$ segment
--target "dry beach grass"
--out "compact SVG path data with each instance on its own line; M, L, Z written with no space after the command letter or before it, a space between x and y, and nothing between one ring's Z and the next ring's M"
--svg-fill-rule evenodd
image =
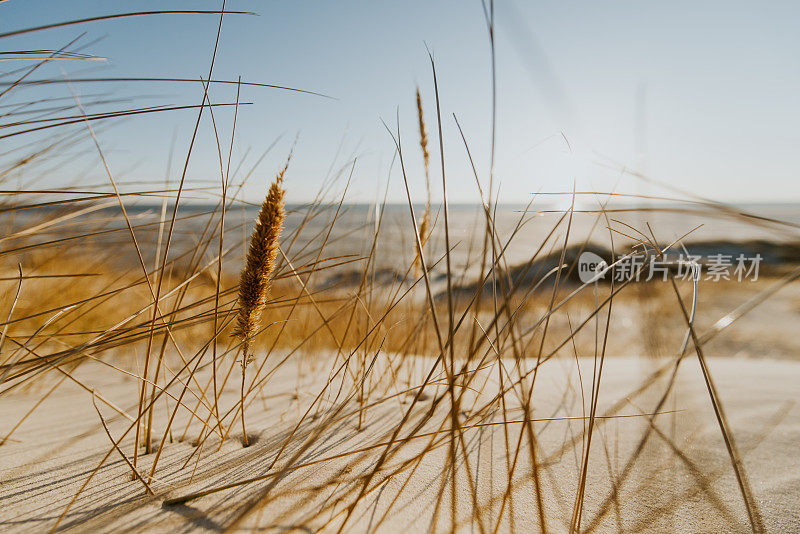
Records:
M94 129L106 119L166 111L161 108L92 113L92 101L66 100L65 109L25 97L28 82L55 57L82 61L76 41L3 75L0 102L14 104L0 125L9 140L53 130L11 150L2 161L0 308L0 525L3 531L111 531L396 532L790 531L799 529L800 470L798 408L794 403L800 372L793 329L800 314L800 264L787 260L754 282L690 280L580 282L572 254L600 243L618 260L632 254L662 255L691 245L691 235L663 243L649 224L626 224L609 204L623 195L582 195L598 201L594 213L577 213L573 191L570 207L545 220L534 202L513 214L514 225L500 228L492 178L473 175L480 206L475 234L457 239L449 204L439 97L433 57L429 140L419 89L414 110L425 168L412 170L398 124L386 127L396 149L395 169L409 192L401 226L386 220L390 207L377 203L367 217L349 215L346 192L356 160L337 162L340 171L308 205L284 207L284 190L293 187L289 162L271 183L254 225L231 216L247 213L240 189L248 179L266 183L276 172L231 163L240 101L210 103L211 86L246 82L213 79L214 55L206 78L194 82L200 90L193 133L179 173L164 186L121 190ZM80 143L103 161L109 182L43 189L35 184L61 150ZM201 191L216 201L187 208L185 196L194 190L186 171L199 128L211 126L219 155L219 182ZM731 220L796 239L797 224L765 218L689 195L680 204L659 196L664 212L690 207L712 219ZM531 224L545 235L521 262L509 252ZM413 204L408 175L425 172L425 207ZM48 125L18 117L19 107L40 109ZM439 209L430 203L433 180L440 180L445 199ZM234 116L229 132L220 127L222 109ZM578 216L590 221L588 234L576 231ZM0 48L23 32L0 33ZM223 10L181 14L223 18ZM455 140L470 158L468 135ZM134 209L138 202L153 205L152 212ZM494 16L487 4L490 35Z

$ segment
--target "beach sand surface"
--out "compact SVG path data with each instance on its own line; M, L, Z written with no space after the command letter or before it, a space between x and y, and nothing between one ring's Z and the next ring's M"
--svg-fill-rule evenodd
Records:
M388 355L378 354L365 395L347 379L342 387L339 373L309 415L300 421L337 366L327 355L312 364L279 366L247 409L248 433L255 442L243 449L236 420L226 442L213 435L198 449L192 442L201 430L196 418L182 443L178 441L189 418L184 409L173 424L172 439L167 438L151 485L155 495L147 495L105 433L88 391L65 383L42 401L0 449L0 530L7 532L44 532L56 526L69 532L339 532L443 532L455 521L457 532L535 532L543 516L550 532L567 532L571 523L580 477L595 360L555 358L540 367L533 389L531 435L527 432L521 394L507 393L504 404L491 402L501 388L497 360L476 371L459 404L460 432L451 432L448 394L441 380L427 387L415 404L412 399L434 360L420 357L399 365ZM668 382L674 360L615 356L604 360L586 478L581 527L585 532L746 532L752 529L696 354L685 356L678 369L672 392L651 425L650 417ZM768 532L800 532L800 408L796 404L800 374L800 362L763 359L709 358L708 364L753 493L756 513ZM137 414L138 385L133 379L96 364L83 366L74 374L129 414ZM36 389L17 388L2 399L2 436L49 390L38 383ZM259 480L178 504L165 505L165 499L261 476ZM97 400L111 435L117 440L132 423ZM155 442L159 441L169 413L164 401L155 409ZM236 403L236 388L228 387L219 400L222 414ZM139 455L138 468L145 478L156 454ZM133 449L133 431L119 445L130 460ZM453 446L457 457L455 474L448 468ZM538 477L534 475L531 445L534 441ZM188 392L183 401L193 407L198 401ZM404 443L389 443L395 433ZM389 451L376 473L379 457Z

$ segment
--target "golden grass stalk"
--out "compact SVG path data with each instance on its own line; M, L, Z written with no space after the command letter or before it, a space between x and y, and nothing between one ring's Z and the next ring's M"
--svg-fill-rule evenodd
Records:
M246 368L252 359L252 342L260 328L262 312L265 306L272 280L271 275L275 267L275 261L279 245L278 241L283 227L285 216L285 190L281 187L284 174L288 167L288 162L271 185L261 209L251 236L245 267L240 274L239 289L239 301L240 309L233 335L241 339L242 345L241 415L244 447L249 445L245 425L244 405Z
M418 87L416 93L416 99L420 140L420 147L422 152L424 164L426 185L426 207L418 228L420 243L424 246L427 240L429 234L430 204L431 197L430 190L429 165L430 155L427 147L428 141L424 118L421 95ZM420 260L418 252L414 262L415 272L416 276L420 277Z

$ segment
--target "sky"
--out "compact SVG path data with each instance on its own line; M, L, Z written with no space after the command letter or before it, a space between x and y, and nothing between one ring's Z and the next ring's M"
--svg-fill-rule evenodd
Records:
M707 1L689 2L495 0L496 81L496 138L494 181L501 202L527 202L534 193L592 190L675 196L680 192L725 202L800 201L800 42L798 2ZM286 177L289 201L311 200L331 175L353 173L347 195L349 201L372 202L387 190L389 202L405 202L406 193L399 165L392 166L395 145L387 128L400 134L409 186L414 201L426 198L414 93L420 87L428 129L434 201L442 195L435 95L429 50L435 59L449 201L476 202L480 196L454 116L461 125L483 187L488 185L492 131L492 86L490 41L481 0L337 1L227 1L226 9L257 12L257 16L225 14L213 78L284 85L322 93L330 98L268 88L243 87L231 166L241 178L272 145L241 194L257 202L294 145L292 162ZM50 62L30 79L97 77L207 77L218 23L218 15L163 15L104 21L0 39L0 50L57 49L86 31L77 44L84 52L107 58L104 62ZM197 115L194 109L146 115L96 126L99 143L115 177L133 185L179 179ZM129 3L9 0L0 4L0 33L51 23L132 10L169 9L220 9L221 1L141 1ZM73 90L87 104L100 93L133 100L111 106L198 105L203 97L201 83L63 84L16 90L2 98L8 103L48 97L70 98ZM220 166L212 123L205 113L186 176L189 185L219 184ZM53 167L39 179L38 186L108 181L95 149ZM226 161L232 128L234 107L219 107L214 117ZM236 86L212 86L212 103L235 103ZM27 134L7 139L5 153L44 134ZM662 186L620 172L622 168L638 170ZM334 192L341 193L346 181L336 182Z

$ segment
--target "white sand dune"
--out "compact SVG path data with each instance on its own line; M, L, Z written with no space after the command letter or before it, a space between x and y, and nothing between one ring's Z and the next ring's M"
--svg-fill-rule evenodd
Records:
M298 531L389 532L449 531L454 518L459 532L534 532L540 528L539 494L548 531L563 532L569 528L579 478L585 421L575 360L554 360L542 366L532 391L539 492L533 475L529 434L525 432L519 397L512 392L505 396L507 425L501 407L482 408L499 392L497 362L476 373L460 407L461 437L455 440L458 461L454 476L446 469L451 448L450 417L445 387L430 386L405 425L399 424L413 397L400 384L419 384L430 359L418 358L413 366L401 366L388 386L377 380L365 403L371 403L358 430L359 394L345 400L353 389L347 382L337 400L337 380L315 418L307 418L288 440L299 419L324 384L330 364L298 376L296 365L281 366L248 411L249 433L259 438L248 449L239 445L240 427L234 425L227 442L211 437L199 451L189 443L200 431L196 420L184 442L177 442L188 418L182 415L173 427L174 442L167 441L152 483L156 496L147 495L116 450L90 480L58 525L63 530L80 532L180 532L236 530L266 532ZM654 409L666 384L669 372L642 391L636 390L656 368L669 362L635 358L607 358L600 383L598 417L593 434L581 524L584 531L713 532L751 530L747 514L696 357L687 356L680 368L675 387L641 452L635 452L650 424L642 414ZM87 392L65 384L50 395L0 449L0 531L37 532L50 529L111 447ZM769 532L800 532L800 409L795 403L800 382L800 362L766 360L711 359L709 365L735 437L762 521ZM106 397L133 414L136 409L137 383L111 375L101 366L79 372ZM37 402L45 390L18 390L2 399L2 436ZM164 505L164 499L263 475L263 479L175 505ZM131 423L98 401L112 435L117 439ZM580 360L585 406L589 405L593 360ZM387 448L387 442L400 425L399 438L407 438L420 421L415 437ZM234 387L221 397L224 410L236 403ZM147 473L155 454L139 457L140 472ZM158 403L156 428L164 428L166 408ZM122 451L132 456L133 432L122 441ZM391 452L375 475L365 482L385 450ZM388 367L378 362L373 374L388 377ZM445 401L434 405L437 395L445 395ZM187 405L198 402L187 394Z

